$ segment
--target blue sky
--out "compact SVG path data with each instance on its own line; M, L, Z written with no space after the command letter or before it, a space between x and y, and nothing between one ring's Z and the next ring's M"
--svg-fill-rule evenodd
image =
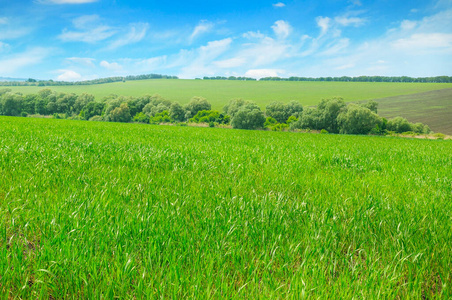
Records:
M343 76L378 75L399 76L404 75L416 77L445 75L452 76L452 0L395 1L391 0L369 1L365 0L243 1L173 1L75 0L0 0L0 77L16 77L76 81L102 77L156 73L191 78L206 76L248 76L257 78L267 76Z

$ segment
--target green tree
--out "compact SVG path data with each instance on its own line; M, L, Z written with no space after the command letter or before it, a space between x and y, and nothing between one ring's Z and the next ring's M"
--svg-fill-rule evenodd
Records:
M402 117L397 117L388 121L387 125L387 129L390 131L393 131L399 133L407 132L412 130L412 128L410 122L408 122L408 120Z
M123 102L125 103L121 103L120 106L115 108L110 114L110 120L114 122L129 122L131 119L130 110L127 104L128 103Z
M340 133L351 134L368 134L373 128L380 127L382 123L381 118L375 113L369 109L353 103L352 103L347 106L347 109L343 109L337 118L340 130Z
M211 105L205 98L201 97L193 97L189 103L185 105L184 109L185 109L187 119L191 118L195 115L200 111L205 110L211 110Z
M243 105L240 109L231 120L231 124L233 128L242 129L251 129L262 128L266 120L264 114L256 104L252 102L248 102L247 104Z
M342 98L333 98L331 99L324 99L318 104L317 108L321 117L322 128L316 128L319 129L325 129L331 133L339 133L339 128L337 118L342 109L346 108L346 105Z
M23 99L22 95L16 94L10 93L12 92L8 92L4 94L3 94L0 101L1 103L1 107L2 111L1 114L8 116L19 116L22 110L22 103Z
M181 105L177 102L173 102L170 107L169 112L170 117L175 121L177 122L181 122L185 121L185 111Z

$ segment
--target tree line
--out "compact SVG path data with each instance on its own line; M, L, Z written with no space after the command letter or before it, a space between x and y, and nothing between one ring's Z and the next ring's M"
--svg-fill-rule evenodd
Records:
M64 81L42 80L38 80L31 78L25 81L8 81L0 82L0 86L62 86L85 85L104 84L106 83L121 82L138 80L155 79L178 79L178 77L174 76L155 74L148 74L144 75L130 75L125 77L121 76L102 78L90 80L71 82Z
M290 130L318 130L322 132L350 134L385 134L392 131L397 133L410 132L421 134L431 133L430 127L421 123L414 124L401 117L388 120L377 115L378 103L372 100L364 103L347 103L341 98L324 99L315 107L304 108L298 101L291 101L285 104L281 102L272 102L267 105L265 112L254 102L241 99L233 99L224 107L222 112L216 110L212 110L211 105L204 97L194 97L185 105L165 99L159 95L147 95L140 97L129 97L114 95L107 96L100 101L96 101L93 95L84 93L79 95L71 93L62 93L44 89L35 94L22 95L21 93L14 93L9 89L1 89L0 94L0 114L8 116L48 115L58 118L96 121L117 122L134 122L155 124L168 123L175 123L183 126L189 123L205 123L212 127L223 125L229 125L233 128L242 129L265 129L277 131Z
M260 78L259 81L327 81L350 82L390 82L423 83L452 83L452 77L448 76L424 77L392 76L361 76L355 77L343 76L341 77L320 77L316 78L310 77L291 77L287 78L277 77L268 77ZM71 82L64 81L42 80L38 80L30 78L25 81L0 81L0 86L55 86L78 85L88 85L130 81L136 80L157 79L180 79L176 76L153 74L148 74L146 75L133 75L122 77L122 76L102 78L91 80ZM255 78L230 76L229 77L217 76L209 77L205 76L202 80L226 80L249 81L258 81ZM201 80L201 78L196 78L197 80Z

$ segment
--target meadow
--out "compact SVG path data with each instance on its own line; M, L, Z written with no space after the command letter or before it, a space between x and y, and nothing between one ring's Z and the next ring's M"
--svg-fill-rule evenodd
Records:
M138 96L159 94L164 98L172 101L176 101L183 105L189 102L193 96L200 96L206 98L212 105L212 109L221 110L231 99L238 98L255 101L263 110L271 101L280 101L286 103L292 100L297 100L305 106L316 105L320 100L339 96L348 102L373 99L425 92L448 88L452 88L452 83L401 83L379 82L327 82L249 81L207 80L164 80L152 79L154 80L142 80L93 85L67 86L52 86L47 88L60 92L80 94L85 93L92 94L99 100L111 94L130 96ZM45 87L26 86L24 87L5 87L25 94L36 93Z
M428 299L452 297L452 176L452 142L447 140L424 140L383 137L238 130L7 117L0 117L0 298L58 299L63 298L233 298L339 298Z

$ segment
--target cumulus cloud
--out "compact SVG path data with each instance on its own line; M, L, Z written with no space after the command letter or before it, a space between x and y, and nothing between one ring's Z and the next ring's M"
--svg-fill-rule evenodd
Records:
M78 81L82 80L82 76L78 73L74 71L70 70L59 70L59 72L64 72L58 76L57 77L56 79L59 81Z
M146 35L146 33L149 27L149 23L137 23L135 24L131 24L128 33L118 39L114 41L109 45L108 49L113 49L141 41Z
M281 20L277 21L276 21L272 27L272 28L275 33L277 37L283 39L288 37L291 31L291 27L289 23L285 21Z
M317 25L321 28L321 31L320 36L321 36L325 35L330 27L330 25L331 19L328 17L324 17L320 16L316 18Z
M115 62L110 63L104 60L100 62L100 66L111 71L117 71L122 70L122 66Z
M280 2L276 3L272 5L277 8L281 8L286 6L284 3Z

